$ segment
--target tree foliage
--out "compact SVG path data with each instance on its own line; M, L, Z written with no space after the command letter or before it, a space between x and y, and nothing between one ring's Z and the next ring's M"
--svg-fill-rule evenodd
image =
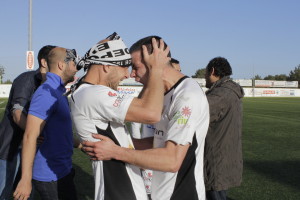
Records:
M0 66L0 83L2 83L3 77L3 76L5 73L5 69L1 64Z
M205 68L200 68L202 69L198 69L195 74L196 75L192 75L192 78L205 78L205 74L206 70Z
M5 81L4 80L3 84L12 84L12 81L9 79Z
M264 80L277 80L286 81L288 78L288 76L284 74L280 74L278 75L274 75L276 76L270 75L269 75L265 77L264 76Z
M260 75L256 75L252 78L255 80L262 80L262 77Z
M296 81L300 82L300 64L296 67L295 68L295 69L290 71L288 79L290 81Z

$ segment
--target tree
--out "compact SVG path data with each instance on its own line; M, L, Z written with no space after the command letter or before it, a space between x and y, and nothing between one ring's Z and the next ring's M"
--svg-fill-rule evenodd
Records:
M0 67L0 84L2 84L3 76L5 73L5 69L1 64Z
M5 84L12 84L12 81L9 79L4 82L2 83Z
M275 76L271 75L269 75L265 77L264 80L275 80Z
M280 75L275 75L275 80L279 80L286 81L288 77L286 76L288 75L282 74L278 74Z
M205 78L206 69L204 68L200 69L198 69L195 74L196 75L192 75L192 78Z
M287 75L283 74L278 74L280 75L274 75L276 76L270 75L267 76L263 79L266 80L279 80L283 81L287 80L288 76L287 78Z
M298 81L298 84L300 88L299 82L300 84L300 64L296 67L295 68L295 69L290 71L289 77L286 79L289 81Z
M260 77L262 76L256 75L252 78L255 80L264 80Z

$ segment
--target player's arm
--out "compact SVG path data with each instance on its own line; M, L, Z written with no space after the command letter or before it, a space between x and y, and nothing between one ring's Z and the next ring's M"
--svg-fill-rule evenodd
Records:
M13 120L18 126L19 127L23 130L25 130L26 126L27 116L21 111L23 110L18 109L14 109L12 112Z
M31 96L33 92L32 83L33 80L24 75L20 75L14 82L14 88L12 97L12 107L11 112L13 119L14 122L23 130L25 130L26 126L27 114L28 110L28 105L30 104Z
M100 134L96 134L92 137L103 140L99 142L89 142L87 141L83 142L85 152L91 156L92 160L107 160L114 159L118 160L138 166L142 168L151 169L160 171L171 172L177 172L180 168L183 161L190 145L191 144L182 145L178 145L171 141L166 141L165 147L161 148L150 149L144 150L134 150L122 147L116 145L108 138Z
M158 122L160 119L163 105L164 91L164 86L162 77L164 68L170 59L168 56L169 50L168 46L164 51L164 44L163 40L160 40L160 46L159 48L156 41L153 37L152 41L153 49L153 53L149 54L146 47L143 45L143 59L145 64L148 68L148 81L143 90L143 94L141 98L134 98L130 105L125 118L125 121L130 121L151 124Z
M45 123L45 121L33 115L29 114L27 118L26 128L23 139L22 154L22 176L20 181L14 193L14 198L17 199L27 199L30 195L32 187L31 185L33 164L36 151L36 144L37 138L42 130L43 130Z

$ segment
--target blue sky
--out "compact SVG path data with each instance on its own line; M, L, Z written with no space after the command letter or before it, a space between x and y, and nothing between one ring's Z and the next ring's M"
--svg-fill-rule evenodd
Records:
M79 54L83 55L92 45L114 32L118 32L128 47L140 38L151 35L159 35L169 44L173 57L180 61L184 73L190 76L194 74L197 69L204 68L211 59L217 56L222 56L228 59L233 69L233 78L252 78L254 73L263 76L288 73L300 64L300 0L294 0L212 0L208 1L200 0L171 1L157 0L146 1L142 0L112 0L108 1L96 0L33 0L32 46L36 56L41 47L48 44L56 45L68 48L75 48ZM12 80L19 74L26 71L26 52L28 48L28 32L29 0L1 0L0 13L0 25L1 29L0 46L0 65L5 67L4 80ZM37 59L34 66L37 67Z

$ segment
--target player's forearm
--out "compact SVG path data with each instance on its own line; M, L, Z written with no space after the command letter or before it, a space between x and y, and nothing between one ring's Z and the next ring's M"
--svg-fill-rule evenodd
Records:
M160 117L162 111L164 94L164 86L162 78L163 69L156 69L154 70L150 70L149 73L149 77L148 82L141 98L143 100L143 104L145 108L151 112L158 113Z
M176 158L173 154L169 152L164 148L159 148L144 150L135 150L124 148L118 146L114 151L115 151L115 156L113 157L117 160L120 160L124 162L138 166L142 168L168 172L174 172L178 171L178 168L176 164Z
M21 110L17 109L16 108L13 112L13 119L16 124L23 130L25 130L26 126L27 117Z
M22 179L31 180L32 178L32 171L33 165L36 149L36 145L37 137L29 135L25 133L23 140L22 153Z

